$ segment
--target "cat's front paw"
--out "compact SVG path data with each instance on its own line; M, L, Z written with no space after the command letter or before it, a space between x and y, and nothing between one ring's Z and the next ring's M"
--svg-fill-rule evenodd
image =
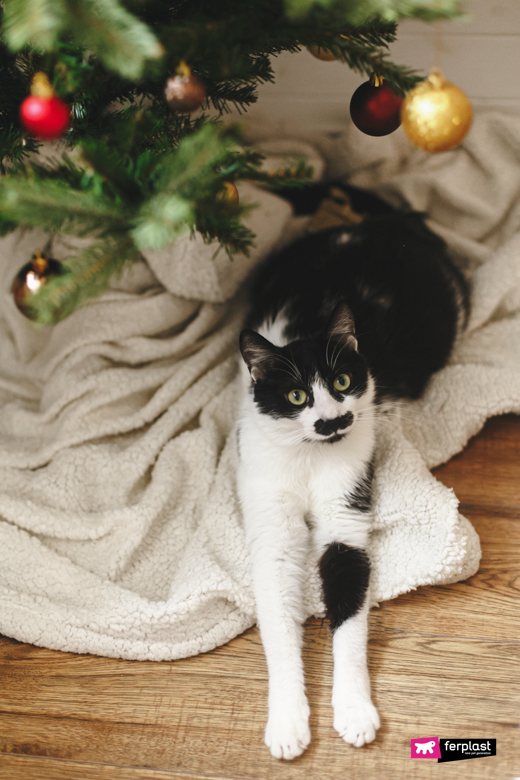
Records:
M376 709L370 701L366 701L355 704L351 703L349 704L345 703L334 708L334 727L341 737L348 743L356 747L359 747L374 740L376 732L380 725L380 720Z
M302 754L309 745L311 737L309 725L309 709L307 704L305 707L300 708L300 712L289 716L287 712L271 713L269 717L265 733L265 742L274 758L290 760Z

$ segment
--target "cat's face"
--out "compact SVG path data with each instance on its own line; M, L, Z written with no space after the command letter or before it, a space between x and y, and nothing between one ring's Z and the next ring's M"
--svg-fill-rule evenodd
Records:
M252 377L254 398L258 411L275 418L281 435L286 436L288 441L308 441L334 444L347 436L359 417L371 403L373 385L365 360L358 352L352 316L344 303L335 308L328 331L318 338L295 341L283 347L275 346L262 336L251 330L242 331L241 340L241 351Z

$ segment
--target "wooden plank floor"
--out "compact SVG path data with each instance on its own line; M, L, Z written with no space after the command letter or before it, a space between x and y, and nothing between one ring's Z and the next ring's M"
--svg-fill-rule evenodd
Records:
M266 668L257 629L249 630L228 645L205 655L170 663L130 662L55 652L0 638L0 780L238 780L322 780L335 779L370 780L463 778L501 780L520 776L520 418L508 416L491 420L461 455L436 472L441 481L454 488L462 503L461 511L472 521L481 537L483 556L480 572L471 580L448 587L424 588L384 604L371 615L370 662L374 698L382 717L382 727L374 744L358 750L344 744L331 725L331 663L329 630L316 619L307 625L305 658L312 715L312 744L305 754L292 762L276 762L262 743L266 712ZM427 736L497 738L497 756L451 764L410 760L410 738Z

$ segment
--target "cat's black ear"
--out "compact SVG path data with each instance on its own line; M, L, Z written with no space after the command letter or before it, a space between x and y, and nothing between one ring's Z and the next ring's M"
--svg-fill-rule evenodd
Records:
M350 309L344 301L340 301L335 307L330 318L328 329L329 336L338 337L342 339L349 346L357 351L358 347L358 342L356 336L354 318Z
M276 347L264 337L252 330L246 329L240 335L240 348L242 356L248 368L254 382L264 379L269 368L276 356Z

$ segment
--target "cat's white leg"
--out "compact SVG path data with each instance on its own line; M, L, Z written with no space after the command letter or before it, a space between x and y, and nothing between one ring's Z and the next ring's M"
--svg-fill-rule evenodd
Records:
M367 664L367 638L368 604L365 598L365 603L359 612L345 621L333 632L333 649L334 667L332 701L334 716L333 724L335 729L346 742L359 747L373 740L380 725L378 713L371 700L370 682Z
M370 682L367 664L368 617L368 596L370 565L365 549L368 536L367 516L365 512L351 512L347 510L334 522L330 523L330 517L319 527L318 536L322 536L320 547L323 551L319 565L323 586L324 599L333 634L333 654L334 666L332 700L334 716L334 727L345 741L357 747L372 741L380 724L378 713L371 700Z
M303 595L303 581L308 542L308 530L301 515L293 507L272 505L261 509L257 506L249 512L245 508L245 521L253 568L253 580L259 627L266 656L269 676L269 714L264 740L275 758L291 759L301 754L310 743L309 708L305 691L302 653Z

